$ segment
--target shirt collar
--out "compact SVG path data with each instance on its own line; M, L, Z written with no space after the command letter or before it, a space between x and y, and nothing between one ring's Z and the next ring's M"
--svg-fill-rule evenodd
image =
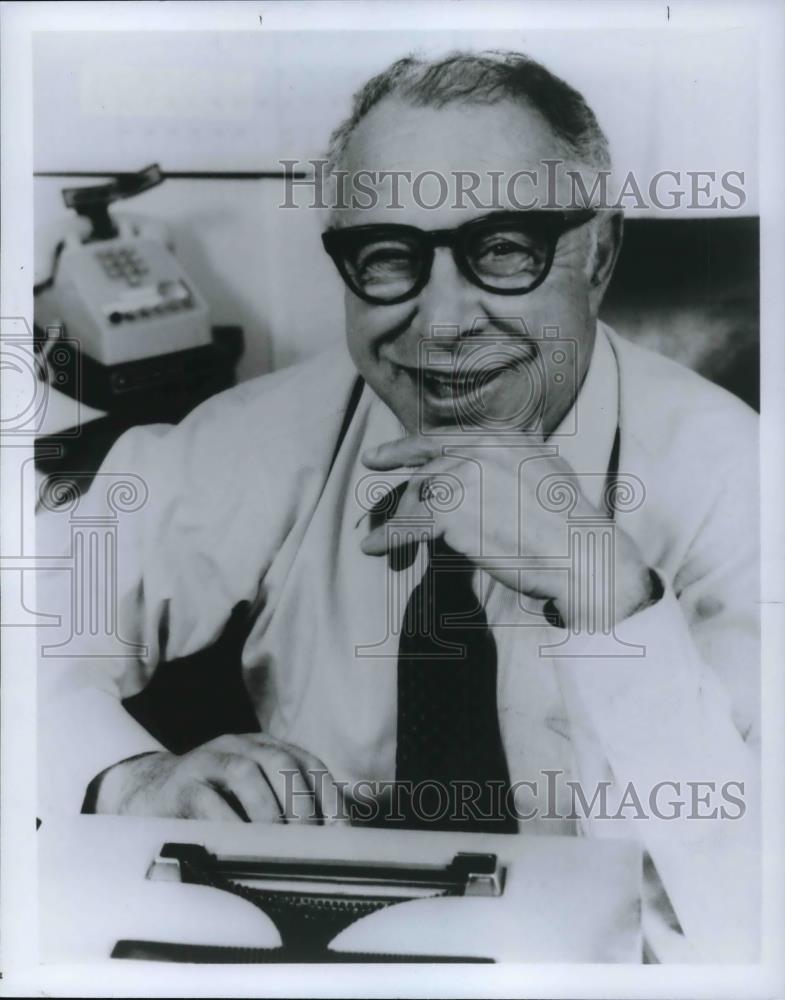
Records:
M548 438L548 443L558 446L560 456L578 473L587 474L581 482L581 488L588 500L596 506L600 504L618 422L619 406L618 370L615 355L603 323L598 321L595 343L589 367L575 402L556 429Z

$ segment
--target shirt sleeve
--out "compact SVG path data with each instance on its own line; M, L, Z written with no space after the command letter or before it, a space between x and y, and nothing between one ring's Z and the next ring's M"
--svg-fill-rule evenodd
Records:
M177 425L137 426L119 437L84 496L72 499L55 486L62 503L44 505L36 517L36 607L39 614L39 796L43 810L79 812L91 779L120 760L162 747L121 705L147 685L159 663L187 657L211 646L224 630L234 608L243 601L260 613L269 597L268 572L274 561L291 558L318 498L354 370L341 359L312 362L253 380L206 400ZM313 401L313 413L300 405L304 394Z
M649 930L649 946L659 961L732 961L757 961L760 922L759 711L759 573L755 478L739 467L726 479L722 493L706 509L699 528L671 580L661 573L662 597L615 627L618 650L609 656L606 636L570 635L570 655L556 662L561 688L571 719L577 771L582 782L610 778L617 819L587 818L582 827L591 836L633 836L641 842L666 893L682 935L666 925L656 891L644 895L644 928Z
M39 795L44 811L79 812L90 781L106 768L129 757L164 748L125 710L122 701L144 689L160 662L186 656L208 646L220 632L238 600L253 598L267 556L261 541L255 546L247 542L248 504L255 501L263 518L267 504L264 489L243 489L237 474L237 449L244 440L234 426L244 414L232 396L215 397L180 425L136 427L118 438L86 492L81 497L54 496L63 503L45 505L37 515L36 547L41 567L36 574L36 604L41 617L38 679L39 743Z
M36 574L36 606L39 614L38 715L39 811L43 814L80 812L89 782L109 766L140 753L164 749L122 706L122 699L142 688L149 676L149 652L135 618L142 587L141 552L144 544L141 519L153 512L150 493L155 487L144 459L161 448L168 429L162 425L130 431L117 441L88 490L80 497L58 494L39 510L36 520L36 548L40 567Z

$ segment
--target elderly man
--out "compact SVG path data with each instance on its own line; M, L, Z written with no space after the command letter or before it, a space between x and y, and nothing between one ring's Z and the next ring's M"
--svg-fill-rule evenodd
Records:
M521 207L512 176L540 179L556 159L588 177L609 167L606 139L582 97L529 58L461 53L434 64L405 58L365 86L332 141L331 164L342 171L478 178L472 200L400 189L394 205L379 186L367 203L334 205L323 241L345 283L347 347L253 381L209 401L177 427L134 430L118 441L79 512L101 511L112 478L131 472L145 481L146 503L119 519L116 641L84 637L60 656L50 642L42 673L43 802L104 812L263 821L365 821L420 828L639 837L647 848L646 935L655 957L715 957L749 926L756 907L754 795L757 704L756 432L754 415L741 403L687 370L624 341L597 319L622 241L620 214L571 204L559 182L535 208ZM121 703L147 686L159 665L234 648L253 711L249 722L178 754L134 720ZM42 547L67 531L62 512L41 518ZM240 640L221 646L230 618Z

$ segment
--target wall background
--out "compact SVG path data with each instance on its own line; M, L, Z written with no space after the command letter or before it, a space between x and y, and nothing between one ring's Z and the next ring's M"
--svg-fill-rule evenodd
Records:
M34 128L36 280L46 276L47 258L70 214L62 205L61 187L98 182L95 177L159 162L165 172L258 174L278 170L278 160L321 156L332 128L347 112L352 91L394 59L414 49L434 54L458 47L516 48L531 54L584 93L608 134L618 170L647 178L659 170L744 170L747 202L732 224L719 224L716 211L631 212L625 258L605 312L624 334L645 341L715 377L726 359L748 357L757 344L757 201L757 81L755 41L746 31L690 32L663 30L599 32L301 32L266 34L226 32L78 32L37 34L34 44ZM284 191L281 179L174 179L126 204L127 210L169 223L183 264L210 301L214 323L239 323L245 328L247 348L238 373L242 379L291 363L342 335L342 284L317 239L323 221L317 211L279 209Z

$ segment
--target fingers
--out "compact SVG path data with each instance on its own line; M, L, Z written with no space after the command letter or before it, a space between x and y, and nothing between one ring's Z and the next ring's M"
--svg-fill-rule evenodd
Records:
M225 800L216 789L205 783L195 782L189 786L186 795L180 796L183 806L178 814L184 818L241 822L242 818Z
M341 789L322 761L314 755L303 749L286 744L291 753L298 758L302 773L314 797L321 820L326 824L349 825L349 820L345 808Z
M434 438L414 435L393 441L384 443L363 453L362 458L363 463L370 469L379 471L390 470L405 466L418 467L439 456L442 452L441 444Z
M211 742L210 748L220 752L225 761L220 779L221 785L235 796L251 820L303 823L318 823L326 816L342 816L341 804L334 781L324 765L318 758L296 746L258 734L227 735Z
M386 442L363 453L362 458L363 463L367 468L377 471L387 471L403 467L418 468L435 459L449 454L448 449L457 444L454 436L442 438L434 434L423 435L415 434L397 440ZM499 444L525 444L531 446L542 446L545 441L542 419L538 418L537 424L520 432L520 437L507 435L500 437L491 433L485 434L475 433L471 435L470 445L475 451L485 445L490 446L493 450L498 449ZM466 442L462 442L462 447L466 447Z
M175 815L191 818L200 818L243 821L254 820L270 822L281 821L280 809L276 798L256 763L242 755L214 750L207 745L180 758L167 784L168 797L173 801Z
M111 799L112 807L101 810L120 813L229 821L292 822L314 823L343 816L342 800L334 781L324 765L317 757L292 745L258 734L222 736L181 756L165 752L158 752L121 762L107 772L108 779L119 785Z
M415 480L411 480L399 501L395 515L379 525L361 540L361 549L364 554L374 556L381 556L386 554L391 548L405 544L413 532L410 524L408 532L404 531L397 532L393 530L396 524L408 516L412 515L423 502L420 498L421 486L425 480L419 477Z
M340 789L325 765L319 758L300 747L283 741L271 741L289 755L288 767L297 766L298 774L284 781L283 805L288 821L339 823L347 822ZM266 747L271 743L263 734L251 734L248 738ZM296 779L300 776L302 783Z
M376 528L360 541L361 549L364 554L372 556L382 556L387 554L393 546L396 537L394 533L390 531L391 522L389 520L387 523ZM404 544L405 540L401 535L400 544Z
M253 749L249 751L257 761L278 802L281 817L285 823L318 823L319 815L313 794L301 772L299 763L293 755L281 746L252 744Z
M256 761L248 756L237 754L221 755L222 764L218 778L221 788L235 800L244 814L241 818L261 822L283 822L281 807L274 790Z
M248 735L242 736L229 735L213 741L208 745L219 763L215 780L241 804L249 819L270 822L317 822L318 814L311 793L301 774L299 764L293 756L275 740L255 740Z
M361 540L361 550L368 555L378 556L385 555L395 544L402 545L408 543L411 539L413 515L423 515L422 506L428 502L423 494L423 488L427 483L438 482L440 475L449 476L461 482L459 470L466 465L465 460L459 457L444 456L422 466L409 482L405 491L401 497L394 515L378 526ZM443 532L443 525L440 513L431 506L429 510L429 529L433 537L439 537ZM454 489L453 484L449 480L444 484L450 492ZM400 525L401 531L395 530Z

